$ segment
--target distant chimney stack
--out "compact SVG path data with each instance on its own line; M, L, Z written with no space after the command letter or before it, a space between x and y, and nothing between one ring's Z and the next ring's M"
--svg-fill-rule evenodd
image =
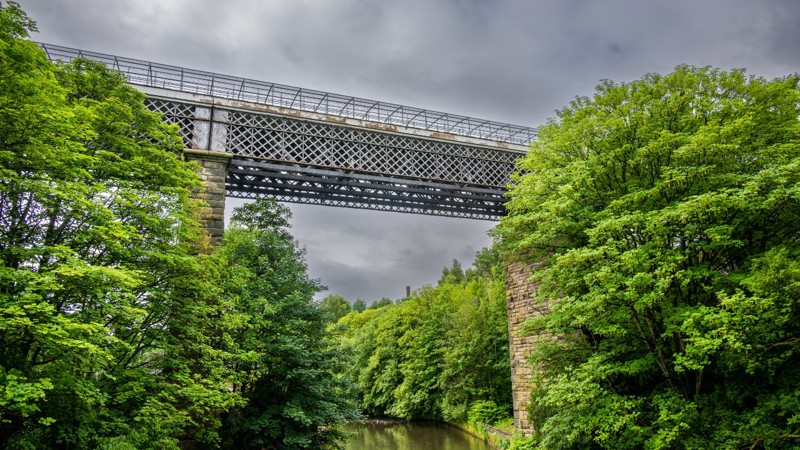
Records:
M411 292L411 288L410 286L406 286L406 297L410 297Z

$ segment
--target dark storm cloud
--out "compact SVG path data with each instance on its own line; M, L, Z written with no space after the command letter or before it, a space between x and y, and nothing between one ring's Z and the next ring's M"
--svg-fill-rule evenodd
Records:
M791 63L787 69L792 72L796 72L800 71L797 64L800 59L800 28L798 25L800 22L800 2L792 0L784 0L786 1L774 2L776 5L772 15L774 20L766 27L770 31L767 43L770 54L777 64L782 64Z
M537 127L577 95L590 95L599 79L630 81L650 72L668 72L680 63L747 69L749 73L771 77L797 72L800 65L800 2L789 0L675 0L556 0L531 2L527 0L410 0L400 1L354 0L323 1L303 0L159 0L22 0L21 4L40 25L39 40L189 67ZM470 262L475 251L490 242L485 233L491 223L295 205L294 233L307 248L310 272L340 295L370 299L401 296L404 286L433 282L453 257Z

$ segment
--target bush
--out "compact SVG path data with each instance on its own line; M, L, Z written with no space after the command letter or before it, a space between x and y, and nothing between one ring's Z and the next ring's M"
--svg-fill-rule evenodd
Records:
M498 406L494 401L488 400L480 400L472 403L469 409L468 416L470 422L474 423L478 422L493 425L498 422L503 420L508 417L508 413L507 408Z

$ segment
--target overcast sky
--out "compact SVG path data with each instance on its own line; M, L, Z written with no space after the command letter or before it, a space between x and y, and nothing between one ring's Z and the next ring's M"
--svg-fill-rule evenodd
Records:
M650 72L667 73L680 64L748 69L748 73L771 78L800 71L800 0L616 0L402 0L20 0L20 4L40 26L35 40L204 70L530 126L539 126L577 95L590 95L599 80L630 81ZM455 257L468 266L477 250L490 244L491 222L293 204L293 233L306 249L310 273L330 288L326 293L371 301L383 297L400 298L408 284L414 289L437 280L441 270Z

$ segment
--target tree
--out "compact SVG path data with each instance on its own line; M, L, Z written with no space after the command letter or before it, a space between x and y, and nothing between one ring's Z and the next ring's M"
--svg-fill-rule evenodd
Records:
M451 267L447 267L443 268L441 276L439 280L439 284L447 282L457 284L461 282L465 275L460 263L457 259L453 259Z
M353 310L349 302L344 297L337 295L331 295L324 297L320 303L320 307L326 314L328 321L335 323L341 318Z
M193 165L181 160L181 141L175 128L144 107L144 95L125 85L121 75L84 59L62 66L51 65L37 45L24 39L35 26L13 1L0 8L0 285L0 446L14 448L175 448L180 438L213 442L218 414L236 402L236 396L224 388L223 356L213 352L208 336L217 324L209 318L219 310L204 260L195 256L198 231L189 192L200 184Z
M392 300L386 297L384 297L380 299L376 301L375 301L369 305L368 309L378 309L387 306L393 305L394 303Z
M358 415L344 398L339 354L327 334L324 313L311 300L319 284L308 278L303 257L287 230L287 210L274 203L257 203L237 210L225 246L205 255L195 213L200 203L188 199L192 190L201 187L196 165L181 158L182 143L176 128L145 108L143 94L126 85L121 74L84 59L54 66L34 43L24 39L34 26L15 2L0 6L0 305L0 448L73 448L156 449L239 447L274 448L315 448L332 443L340 433L338 424ZM217 433L224 420L226 435Z
M468 279L481 278L490 278L496 275L493 271L502 270L503 265L502 255L499 246L490 246L482 249L476 253L472 268L468 269L465 275Z
M551 314L528 323L531 331L562 336L538 346L532 358L539 371L531 414L537 425L541 448L795 448L798 444L800 365L800 265L796 262L800 249L800 98L797 75L772 81L714 69L681 66L667 76L651 74L631 83L601 82L593 98L577 98L542 129L510 187L509 213L497 231L506 251L543 262L535 278L540 285L536 300L554 303Z
M503 412L508 417L511 413L511 391L509 342L504 273L499 261L482 276L474 275L457 286L438 286L443 295L453 299L445 342L444 360L440 380L444 395L442 399L442 415L446 420L463 421L469 418L467 414L474 403L495 405L495 411ZM467 271L476 275L482 269L476 267Z
M224 419L223 447L230 448L301 449L322 448L342 437L340 426L343 422L358 418L357 410L346 400L347 387L337 374L344 371L344 361L325 327L332 316L313 301L313 295L320 290L319 283L308 276L302 252L288 230L289 209L270 199L244 205L235 210L222 247L217 252L225 258L228 276L222 287L225 297L232 299L231 311L243 325L238 332L226 337L227 350L240 356L236 363L236 378L231 388L247 399L247 404L230 412Z
M366 303L363 299L359 298L353 303L352 307L354 311L358 312L362 312L367 308L367 304Z

